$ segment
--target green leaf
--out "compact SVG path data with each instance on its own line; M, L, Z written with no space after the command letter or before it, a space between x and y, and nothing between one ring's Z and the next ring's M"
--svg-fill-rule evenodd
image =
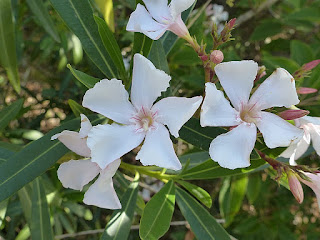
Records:
M13 155L14 155L14 152L0 146L0 164L7 161L7 159Z
M282 32L282 27L283 27L281 22L275 20L271 20L269 19L263 21L259 24L257 26L254 30L250 37L251 40L255 41L264 40L268 37L269 37L273 36Z
M173 181L169 181L159 192L155 194L152 198L147 204L144 210L140 223L139 236L140 234L141 239L145 240L149 240L158 239L161 237L169 230L170 224L174 210L175 204L175 187Z
M202 203L208 208L211 208L212 204L212 200L210 194L206 191L198 186L195 185L188 182L178 180L177 182L181 185L187 190Z
M51 226L50 221L50 213L49 208L47 202L46 196L43 185L39 178L35 179L35 180L33 184L32 205L32 213L31 217L32 221L30 226L32 239L35 240L41 240L45 239L48 240L52 239L53 240L53 235Z
M303 8L287 16L287 19L290 20L304 20L309 21L313 23L316 22L320 22L320 10L319 8L315 8L307 7L305 8Z
M10 105L4 108L0 111L0 131L4 129L9 123L12 120L17 116L23 105L24 101L23 99L19 99Z
M13 12L11 4L11 0L1 0L0 3L0 59L0 63L7 73L9 80L11 84L14 88L16 92L20 93L20 80L18 71L17 60L16 48L15 35L15 30L12 13Z
M75 116L76 117L80 117L80 114L84 114L86 115L90 114L90 111L87 109L86 109L79 104L75 101L71 99L70 100L69 98L68 103L71 109Z
M0 201L6 199L26 184L33 180L44 172L54 164L58 160L69 151L59 140L51 141L50 139L53 135L66 129L71 130L78 130L80 125L80 119L76 118L47 133L45 136L29 144L2 164L0 170ZM94 116L90 118L93 125L100 123L104 119Z
M45 5L44 4L43 0L27 0L27 4L28 4L31 10L38 19L41 24L39 25L44 28L47 33L56 41L60 43L60 38L58 33L51 18Z
M163 46L165 54L168 55L171 50L176 42L177 42L178 38L178 36L173 33L169 31L166 31L164 35L160 38L160 40ZM190 14L194 8L197 2L198 1L194 1L193 5L190 8L183 12L181 16L183 21L186 22Z
M246 168L240 168L233 170L220 167L217 163L210 159L210 160L207 161L201 164L186 171L180 175L181 178L185 180L207 179L211 179L234 175L245 174L254 171L256 168L261 166L265 164L265 161L261 159L251 161L251 163L250 167Z
M314 57L313 49L308 45L300 41L296 40L292 40L290 43L290 48L291 58L296 61L299 65L302 65L311 61L314 60L315 56Z
M167 60L162 43L159 41L155 41L152 46L150 53L148 57L153 64L154 64L156 68L162 70L168 74L170 73L170 72Z
M2 225L3 221L5 218L8 204L9 200L8 198L7 200L5 200L1 202L0 203L0 226Z
M115 65L120 73L122 80L124 81L127 79L126 72L123 60L121 53L121 51L115 38L112 32L104 20L94 15L94 19L97 24L100 36L105 47L113 61Z
M224 180L224 184L220 192L219 198L220 208L222 215L225 219L225 227L229 226L232 222L235 216L240 209L241 206L245 195L247 187L248 179L247 175L246 175L235 178L230 184L230 182L229 178Z
M272 70L272 71L279 67L285 68L287 70L291 73L293 74L296 70L300 68L299 64L296 62L294 60L283 57L276 57L265 54L264 54L262 58L263 65L264 64L267 68L268 70Z
M210 214L200 203L183 190L179 188L176 188L176 197L177 203L183 215L190 225L191 228L197 239L203 239L230 240L230 236L225 230Z
M32 211L32 183L31 183L29 184L28 184L18 191L18 194L21 206L26 220L29 225L30 226L32 222L32 217L31 219Z
M261 177L259 173L254 173L256 174L250 174L249 177L248 182L246 195L251 205L252 204L256 201L256 200L260 192L261 186Z
M138 191L138 176L136 176L135 180L131 183L129 187L121 199L122 209L116 210L113 213L110 220L107 225L105 230L100 240L120 240L127 239L129 235L135 208L136 204L137 197Z
M65 23L80 40L85 51L90 58L101 71L109 78L117 77L116 73L116 69L108 53L105 49L100 37L99 33L98 28L93 18L93 11L89 1L68 0L64 1L58 0L50 0L50 1L55 9L64 21Z
M93 88L96 83L100 81L100 79L95 78L91 76L73 68L72 67L69 63L67 66L70 70L74 77L85 86L88 88Z
M200 164L210 159L211 159L208 152L206 151L204 152L198 152L186 154L179 157L179 159L183 167L185 166L188 160L190 160L189 166L188 167L190 168L195 167L195 166Z

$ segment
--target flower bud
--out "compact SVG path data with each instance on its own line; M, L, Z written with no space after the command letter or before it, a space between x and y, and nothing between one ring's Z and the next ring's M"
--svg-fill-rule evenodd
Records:
M296 174L291 171L290 171L288 172L287 173L289 186L292 193L297 201L301 204L303 202L304 196L303 190L300 182L296 175Z
M318 91L317 89L304 87L299 87L301 88L297 89L297 93L300 94L309 94L314 93Z
M224 58L224 56L222 52L223 51L217 50L213 50L215 51L212 51L210 55L210 59L213 63L218 64L222 62Z
M229 26L227 27L231 30L234 26L236 22L236 18L234 18L230 20L227 25Z
M315 60L308 63L304 64L302 68L306 71L312 70L314 68L319 64L320 64L320 59L316 60Z
M285 120L292 120L300 118L305 116L309 114L310 112L306 110L302 110L298 109L300 110L286 110L282 112L281 111L278 115Z
M254 81L255 82L259 80L266 75L266 67L264 66L260 66L258 69L258 71L256 77Z

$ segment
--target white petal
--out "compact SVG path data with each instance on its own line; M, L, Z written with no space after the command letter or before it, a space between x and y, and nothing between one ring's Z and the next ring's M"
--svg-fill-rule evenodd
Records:
M76 190L82 190L82 188L97 176L100 170L99 166L95 163L94 163L89 160L71 160L69 161L61 164L57 172L58 177L62 184L65 188L70 188Z
M190 7L191 7L195 0L172 0L170 4L170 11L173 18L175 19L176 16L186 10Z
M220 166L226 168L230 169L243 168L250 166L250 155L254 147L256 139L257 130L254 124L240 124L240 125L228 132L229 133L222 134L217 137L211 142L209 150L209 154L213 161L218 162Z
M267 112L261 112L261 120L256 123L256 124L263 136L264 141L269 148L284 147L288 146L292 143L296 143L302 139L304 132L303 130L296 127L274 114Z
M146 7L153 18L159 22L159 23L163 23L164 21L168 21L171 17L168 5L168 1L166 0L143 0L144 4L145 2Z
M88 136L88 134L92 127L92 124L91 124L89 119L83 114L80 114L81 118L81 127L79 132L79 136L82 138L84 138Z
M81 138L79 133L77 132L65 130L64 131L51 137L51 141L52 140L58 139L60 141L68 148L72 151L81 156L88 157L92 156L91 155L90 149L88 148L87 143L87 139L85 138Z
M312 142L313 147L318 155L320 156L320 125L314 125L310 126L310 131Z
M320 125L320 119L319 117L315 117L305 116L301 118L299 118L299 121L301 122L301 126L302 125L310 123L316 125Z
M92 205L97 206L101 208L112 209L121 209L121 204L114 189L113 184L112 178L114 175L120 164L120 159L118 159L113 162L100 172L99 178L90 187L84 196L83 202L88 205Z
M143 165L155 165L164 168L175 170L181 170L181 164L176 155L173 146L172 142L171 142L168 130L161 124L158 124L157 129L149 131L146 136L144 143L141 148L136 157L137 160L140 160Z
M291 105L295 105L299 103L299 101L295 86L295 82L293 77L286 70L281 68L277 68L258 88L254 93L250 99L249 104L255 105L255 109L261 110L266 109L272 107L290 107Z
M161 94L161 92L165 91L169 86L169 82L171 79L171 77L161 70L156 69L152 62L143 56L139 54L134 54L133 71L132 82L131 95L131 99L134 106L138 109L142 107L147 109L151 109L153 103Z
M258 64L251 60L249 61L245 60L243 61L234 61L222 63L219 64L215 67L215 71L223 88L230 100L234 108L239 111L241 108L241 104L247 104L251 90L252 90L254 80L255 80L258 68Z
M320 207L320 174L314 174L306 172L304 172L305 175L310 178L310 181L309 181L302 179L301 180L301 181L312 189L316 195L318 203L319 209Z
M91 150L92 156L92 162L95 162L103 169L109 164L122 156L138 146L142 142L145 135L144 133L136 132L134 126L130 125L126 126L122 126L115 124L111 125L98 125L93 127L89 134L87 142L88 146Z
M128 99L128 93L123 86L122 81L115 79L110 80L104 79L99 82L92 88L87 91L84 96L83 102L83 106L93 111L101 114L111 119L116 122L124 124L130 124L129 120L135 111L132 105Z
M211 83L206 83L206 94L201 110L200 119L200 123L202 127L209 126L235 126L239 124L239 121L236 119L239 117L239 113L233 108L231 106L228 100L223 95L222 91L217 90L215 84Z
M126 29L128 31L135 32L139 32L144 34L150 38L154 40L158 40L164 33L167 29L167 25L156 22L145 8L145 7L140 4L138 4L136 9L130 16Z
M152 111L158 113L157 121L163 124L167 125L172 135L176 137L180 137L178 132L183 125L192 117L195 112L199 107L202 101L202 96L197 97L190 98L180 97L171 97L165 98L156 103L152 108Z

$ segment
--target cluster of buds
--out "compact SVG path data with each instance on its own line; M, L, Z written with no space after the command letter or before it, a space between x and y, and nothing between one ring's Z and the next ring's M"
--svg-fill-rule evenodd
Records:
M316 60L315 60L305 64L293 74L293 76L296 80L300 80L310 75L312 69L315 68L319 63L320 65L320 59Z
M234 28L236 22L236 18L234 18L229 21L229 22L226 23L224 28L219 35L218 30L218 28L216 24L213 24L212 33L212 34L214 45L213 49L217 49L220 45L229 41L232 40L231 36L231 32Z

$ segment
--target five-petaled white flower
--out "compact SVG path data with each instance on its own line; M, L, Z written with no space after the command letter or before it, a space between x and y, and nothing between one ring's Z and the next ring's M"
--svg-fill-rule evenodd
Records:
M85 159L83 160L71 160L65 163L61 164L58 170L58 177L64 187L81 191L85 185L92 181L100 172L100 175L96 181L89 187L84 196L83 202L88 205L94 205L102 208L113 209L120 209L121 205L113 186L112 178L116 172L120 164L120 158L114 161L105 167L101 168L89 159ZM77 154L90 159L91 152L87 145L87 136L92 127L91 123L87 117L81 114L81 127L79 132L70 131L66 130L56 135L52 136L51 140L59 139L64 145Z
M141 161L143 165L156 165L160 167L176 170L180 169L181 165L175 153L168 131L164 125L167 125L172 135L178 137L178 132L184 123L190 119L200 105L202 100L201 96L191 98L179 97L169 97L162 99L153 105L154 101L168 88L171 77L164 72L155 68L151 62L140 54L136 54L134 58L131 94L132 105L128 99L128 93L125 89L121 81L116 79L109 80L105 79L96 84L93 88L88 90L85 95L83 101L83 106L103 115L120 124L104 125L98 125L92 128L89 134L87 143L91 151L92 162L95 162L102 168L114 161L138 146L145 140L136 158Z
M237 126L230 131L217 137L212 141L209 151L211 158L223 167L231 169L247 167L250 165L250 156L255 144L257 132L257 126L264 138L266 145L270 148L282 147L287 146L294 141L300 140L303 134L302 130L292 125L276 115L269 112L261 111L273 107L289 107L299 102L295 87L295 82L293 78L286 70L279 68L268 78L265 80L253 94L249 101L249 98L258 69L257 63L253 61L234 61L219 64L215 67L215 71L223 88L230 100L234 108L231 107L230 103L226 99L221 91L217 90L215 84L211 83L206 83L206 95L201 110L200 122L202 127L209 126Z
M312 143L313 147L318 155L320 156L320 118L318 117L314 117L304 116L304 117L297 119L295 119L295 125L300 128L304 130L304 136L299 142L291 144L280 156L282 157L289 158L291 159L289 160L291 165L296 165L296 160L300 158L307 150L312 140Z
M126 30L134 32L140 32L152 39L155 40L159 39L164 33L167 29L171 31L177 35L182 38L191 38L187 28L181 18L181 13L187 9L193 4L195 0L172 0L169 6L168 4L168 0L143 0L146 6L146 8L142 5L138 3L136 10L131 14Z

